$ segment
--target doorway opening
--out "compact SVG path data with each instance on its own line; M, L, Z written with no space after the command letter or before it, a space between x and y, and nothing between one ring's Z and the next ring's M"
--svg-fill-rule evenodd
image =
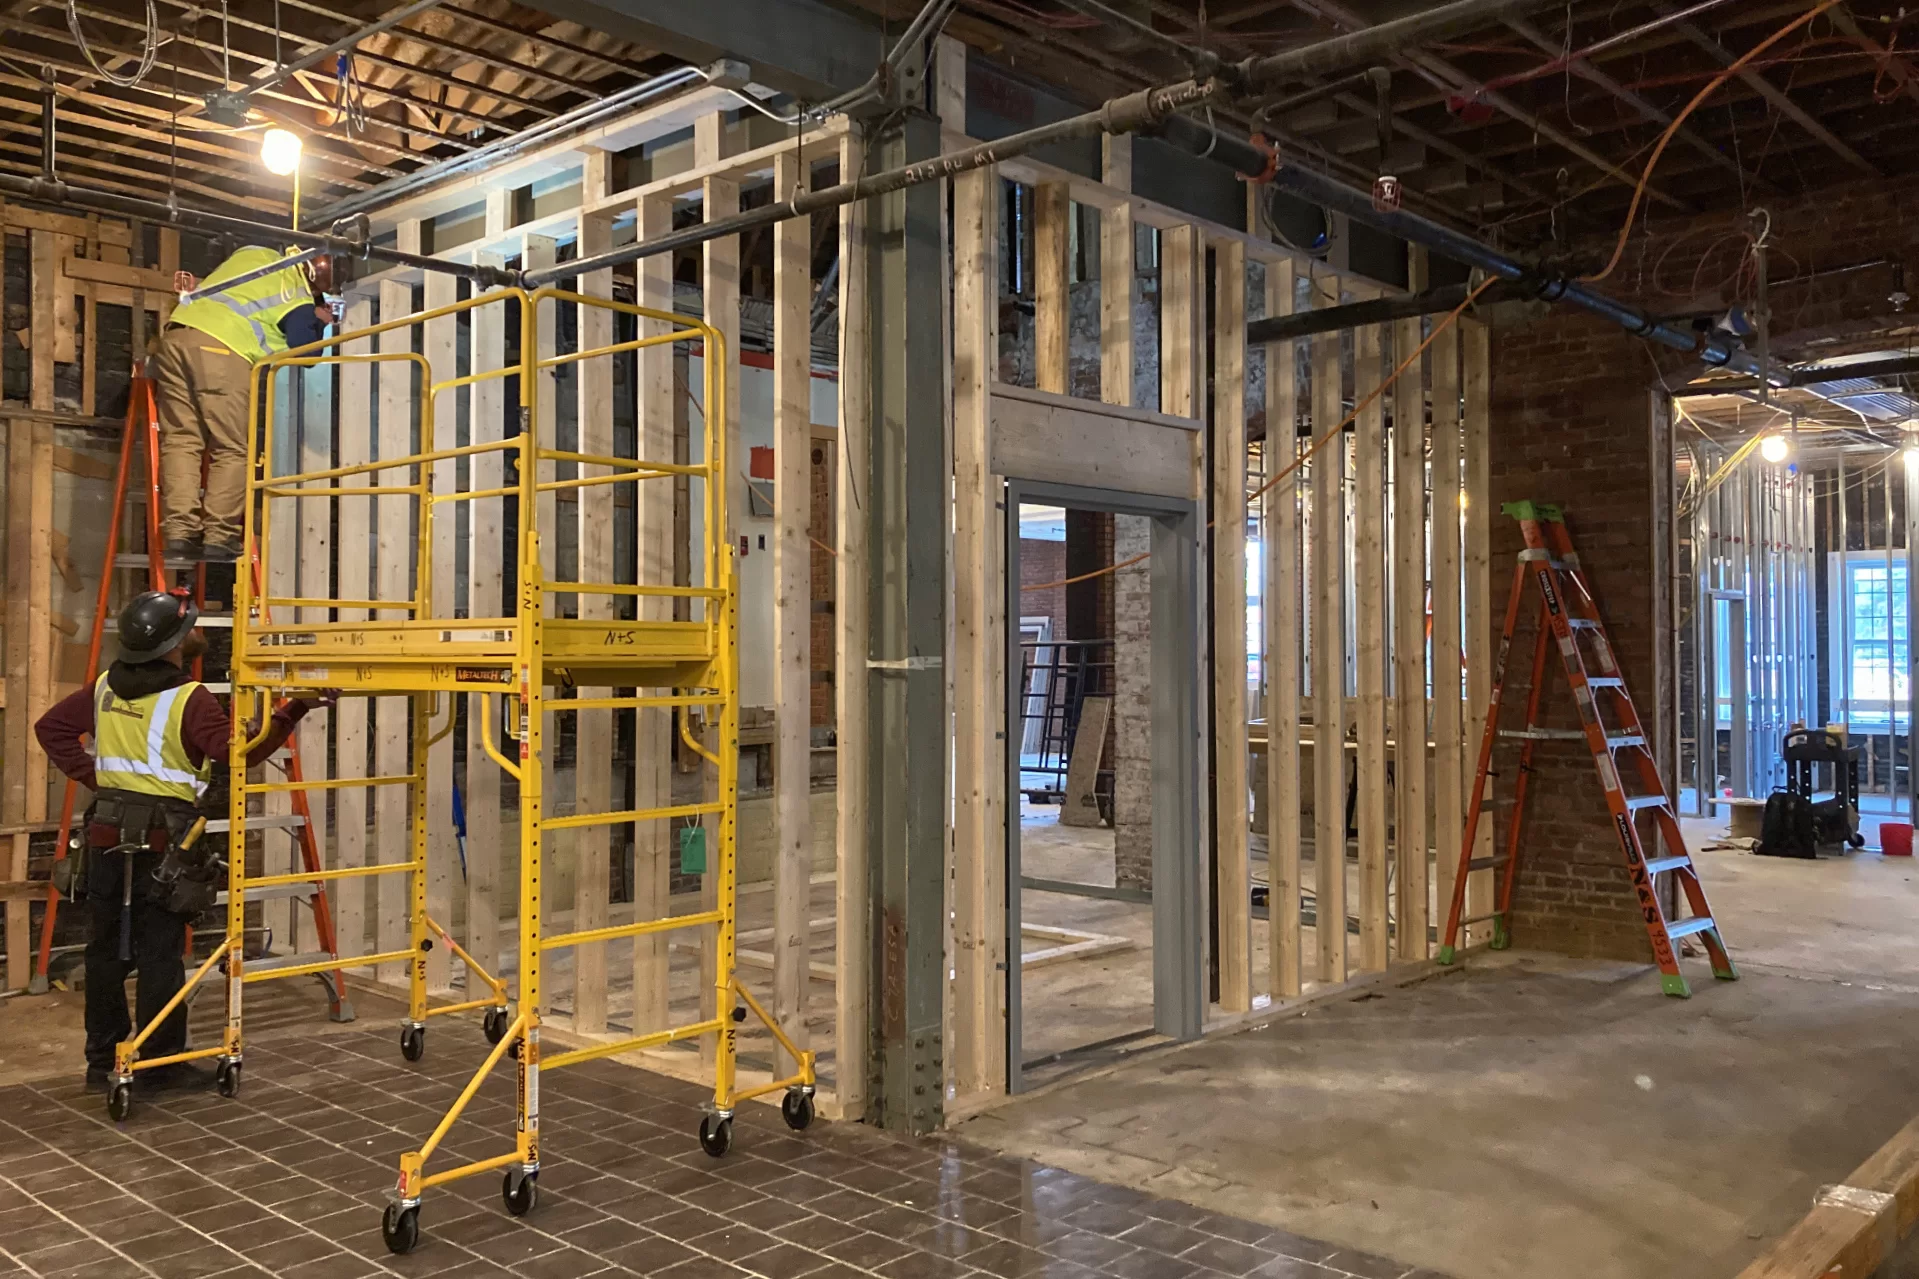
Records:
M1008 611L1007 702L1007 889L1008 985L1008 1088L1010 1092L1156 1044L1198 1036L1203 1010L1198 766L1195 508L1187 501L1015 481L1008 486Z

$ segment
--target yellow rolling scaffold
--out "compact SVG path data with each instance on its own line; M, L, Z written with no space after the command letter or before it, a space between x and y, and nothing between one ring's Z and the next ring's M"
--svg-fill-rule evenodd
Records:
M539 1078L542 1070L709 1035L717 1039L713 1103L698 1132L702 1148L716 1157L729 1149L735 1106L754 1097L784 1090L782 1114L796 1130L813 1119L814 1066L735 975L737 741L738 731L737 582L726 520L725 344L717 330L686 317L554 288L494 290L451 305L397 318L272 358L262 368L333 366L398 359L419 367L419 452L365 464L276 475L269 443L249 468L248 536L267 546L269 499L336 502L343 498L404 498L413 505L418 552L409 600L281 599L243 589L236 609L233 676L236 703L313 689L414 698L414 774L301 782L306 789L390 785L411 787L415 862L424 865L430 697L480 693L478 745L518 785L520 830L517 992L511 1009L498 1015L494 1048L420 1148L405 1154L381 1225L385 1243L398 1254L415 1246L424 1191L459 1178L502 1169L504 1206L516 1216L534 1208L540 1167ZM542 843L552 830L682 818L716 823L714 904L711 909L550 936L542 936ZM707 926L713 929L717 964L711 1014L693 1022L544 1056L540 1041L543 957L565 948ZM561 366L674 343L703 344L706 412L702 461L691 464L560 450L537 434L540 377ZM681 476L704 487L704 586L546 580L541 553L543 496L603 484L674 481ZM544 716L589 710L668 708L681 718L681 734L717 773L717 798L706 802L550 817L543 810ZM430 550L436 509L453 502L515 498L517 529L514 611L505 617L453 619L449 606L435 609ZM520 356L505 367L434 381L430 362L415 352L346 353L378 335L494 305L518 312ZM516 1060L516 1129L510 1151L471 1163L428 1172L426 1165L485 1080L510 1053ZM492 379L518 379L518 432L457 447L440 447L433 408L439 394ZM542 356L538 332L562 307L601 308L633 317L642 337L584 351ZM427 1015L489 1005L489 999L427 1009L421 984L427 946L452 940L425 916L425 875L414 874L410 950L359 958L358 963L409 961L418 994L404 1033L416 1033ZM747 1088L735 1084L736 1036L749 1008L797 1065L796 1074ZM634 618L595 619L550 617L547 602L556 595L634 600ZM492 488L445 486L452 459L499 455L505 482ZM266 611L271 607L366 610L368 621L274 622ZM694 742L683 717L695 708L718 716L718 755ZM239 1069L239 963L229 968L230 1023L224 1059ZM246 730L235 728L233 812L266 786L242 786ZM496 695L508 703L516 751L503 754L492 725ZM688 620L652 619L646 600L688 601ZM551 688L634 689L634 696L552 698ZM241 883L236 878L228 928L240 928ZM387 869L366 867L325 872L336 879ZM576 474L545 479L563 464Z
M295 755L285 768L286 781L251 782L245 759L268 731L272 687L240 681L237 660L230 692L234 738L227 819L196 823L192 839L229 832L224 936L158 1014L117 1045L106 1105L111 1119L124 1122L132 1112L135 1072L187 1061L214 1059L218 1093L231 1099L240 1091L244 1042L244 987L262 981L331 974L336 982L347 965L407 961L409 1014L402 1026L399 1049L409 1062L424 1056L426 1018L484 1008L483 1031L495 1045L504 1039L508 1023L507 985L480 966L426 910L427 858L427 758L430 747L451 732L455 720L450 705L442 728L428 734L437 694L414 696L412 753L407 773L388 778L328 780L306 779ZM404 862L250 876L246 867L245 832L285 825L249 809L249 798L276 793L310 795L336 788L387 784L411 788L409 856ZM342 956L337 949L245 959L246 905L297 891L321 891L328 881L388 874L407 874L409 949L367 956ZM144 1043L216 972L225 974L226 1024L218 1045L155 1057L139 1056ZM251 621L255 633L272 631L272 607L341 607L342 601L271 598L259 589L266 576L264 525L256 532L249 514L247 534L250 552L235 581L239 602L232 623L237 639ZM487 996L449 1005L428 1006L425 953L435 938L466 965L471 977L468 989L487 987ZM413 599L383 607L430 615L429 559L423 554ZM247 700L252 700L260 736L248 737ZM275 368L314 364L312 358L283 358ZM329 986L336 1009L344 1002L344 986ZM272 458L256 457L250 475L257 477ZM256 483L249 495L272 492L276 486ZM263 381L270 389L272 378L256 379L256 400ZM323 939L333 935L331 924L319 930Z

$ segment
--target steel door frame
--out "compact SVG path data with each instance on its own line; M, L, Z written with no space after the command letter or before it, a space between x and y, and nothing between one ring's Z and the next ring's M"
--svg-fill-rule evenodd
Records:
M1198 505L1193 500L1014 478L1006 482L1003 506L1006 522L1006 617L1020 617L1019 510L1026 502L1150 518L1152 728L1154 1023L1151 1031L1120 1037L1121 1041L1152 1033L1181 1041L1198 1038L1204 1021L1204 927L1206 888L1201 837L1199 681ZM1021 887L1018 753L1011 738L1020 711L1018 628L1009 624L1004 684L1007 750L1005 847L1007 1092L1019 1093L1025 1088L1022 1043ZM1111 1040L1071 1052L1115 1047ZM1112 889L1082 894L1111 898ZM1048 882L1050 892L1072 887Z

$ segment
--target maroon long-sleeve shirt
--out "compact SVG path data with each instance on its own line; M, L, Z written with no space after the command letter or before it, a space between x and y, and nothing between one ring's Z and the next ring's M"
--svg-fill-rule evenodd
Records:
M94 685L89 685L74 692L51 708L35 725L35 736L51 761L63 774L89 789L96 789L94 758L83 739L94 734ZM216 696L203 686L189 694L181 719L181 733L190 760L197 770L208 757L224 758L230 748L232 721ZM308 708L305 702L293 701L273 712L266 737L248 754L249 766L263 762L283 744ZM172 685L188 682L192 677L182 669Z

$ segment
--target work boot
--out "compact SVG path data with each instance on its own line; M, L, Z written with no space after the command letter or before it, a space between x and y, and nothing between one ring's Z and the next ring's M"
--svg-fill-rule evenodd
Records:
M99 1067L89 1066L85 1073L85 1089L87 1093L103 1093L107 1091L111 1074L110 1069Z
M201 558L208 564L225 564L237 562L241 548L236 544L213 542L206 542Z
M202 555L202 543L200 537L182 538L171 538L166 538L164 552L167 558L197 561Z

